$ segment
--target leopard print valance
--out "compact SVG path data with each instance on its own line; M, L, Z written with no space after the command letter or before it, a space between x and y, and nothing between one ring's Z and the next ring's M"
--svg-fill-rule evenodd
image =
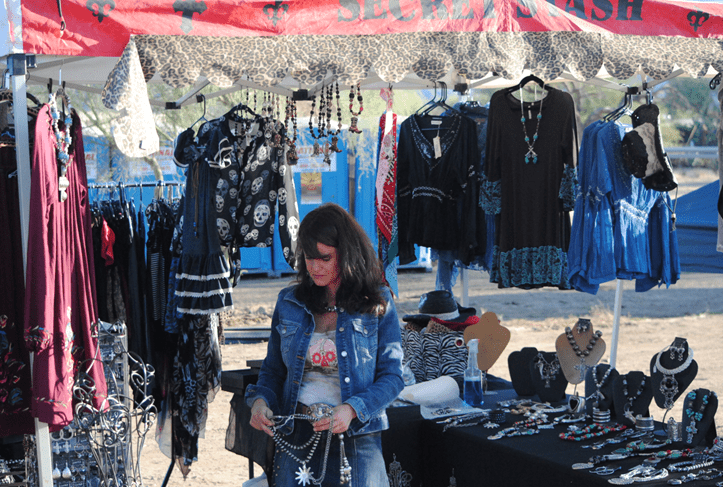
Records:
M678 66L692 77L701 77L710 67L723 72L723 40L675 37L627 36L603 33L565 32L490 33L482 32L423 32L378 35L323 36L316 35L219 38L188 36L136 36L135 40L146 81L157 73L166 84L177 87L192 85L202 73L215 85L226 88L244 76L261 86L274 86L288 75L300 83L310 85L320 82L330 74L344 85L363 81L372 68L385 82L398 83L410 72L427 81L439 80L453 69L472 81L494 72L508 79L519 78L525 68L545 80L555 79L565 70L581 81L594 77L603 65L616 79L628 79L640 71L655 79L664 79Z
M144 83L157 75L170 87L192 86L201 75L218 87L227 87L244 78L266 88L276 85L289 76L303 85L312 86L331 76L346 85L363 81L372 70L387 83L399 83L410 72L427 81L440 80L453 69L470 81L494 73L511 80L521 77L525 69L545 80L553 80L566 71L582 82L595 77L604 65L609 74L621 81L641 72L657 80L667 78L677 66L693 77L702 77L710 67L723 73L723 39L636 36L583 32L529 32L521 33L489 32L422 32L373 35L327 36L315 35L220 38L193 36L140 35L132 37L123 55L108 78L103 97L107 107L123 111L123 122L114 133L123 153L141 156L156 145L147 143L150 132L155 133ZM141 127L140 120L149 121Z

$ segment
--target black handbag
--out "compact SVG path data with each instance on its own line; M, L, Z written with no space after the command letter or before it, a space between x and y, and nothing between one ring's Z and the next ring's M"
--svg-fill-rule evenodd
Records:
M672 170L672 166L669 158L663 149L662 138L659 126L659 108L654 104L646 104L637 108L631 116L633 129L624 135L622 142L622 152L624 165L632 175L642 180L646 188L658 191L670 191L676 188L678 184Z

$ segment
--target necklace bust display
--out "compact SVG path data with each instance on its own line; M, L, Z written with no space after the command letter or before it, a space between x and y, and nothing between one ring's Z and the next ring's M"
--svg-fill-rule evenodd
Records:
M634 426L636 422L635 418L639 415L646 417L648 416L649 406L653 398L653 390L650 378L645 375L643 371L631 371L624 375L619 375L615 380L613 384L613 402L616 416L619 421L629 426Z
M615 379L619 376L619 372L608 364L601 364L599 363L589 369L586 376L585 385L585 396L591 399L587 405L588 414L592 415L593 408L603 411L609 411L613 406L613 386Z
M569 383L578 384L584 381L588 369L598 363L606 350L606 344L601 338L602 332L594 330L590 320L581 318L573 327L566 327L565 332L556 339L556 348L560 361L562 370Z
M703 440L711 427L718 405L718 399L715 392L705 389L695 389L687 394L685 399L683 408L682 439L688 446L692 448L700 444Z
M697 362L693 358L694 354L685 338L676 337L672 345L651 357L650 365L652 386L655 402L661 408L669 410L673 407L674 403L683 393L691 383L697 374L698 368Z

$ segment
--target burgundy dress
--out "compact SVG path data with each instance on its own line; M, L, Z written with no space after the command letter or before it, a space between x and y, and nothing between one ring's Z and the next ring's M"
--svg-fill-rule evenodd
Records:
M33 378L32 414L42 422L48 423L52 432L58 430L72 421L74 413L72 391L76 372L84 370L95 385L94 406L100 408L106 396L106 385L102 364L97 353L97 340L91 336L91 325L97 321L97 310L94 281L93 253L85 160L80 119L73 112L72 144L67 175L70 182L67 200L60 203L58 188L58 165L55 136L52 126L49 105L44 105L38 114L32 162L32 173L25 303L25 338L29 350L35 352Z

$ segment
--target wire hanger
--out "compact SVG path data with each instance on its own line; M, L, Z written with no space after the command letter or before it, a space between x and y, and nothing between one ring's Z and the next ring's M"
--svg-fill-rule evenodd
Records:
M438 82L434 81L434 93L432 99L430 100L419 108L415 113L419 115L424 111L430 106L435 104L434 103L436 102L438 93L437 90L437 83Z
M193 123L190 128L192 128L201 121L205 122L209 121L206 118L207 108L205 95L204 94L200 94L196 96L197 102L202 102L203 104L203 112L200 118Z
M624 116L630 116L632 113L633 95L638 93L639 91L637 87L628 87L625 93L624 97L623 102L620 107L611 112L602 119L606 122L616 121Z

